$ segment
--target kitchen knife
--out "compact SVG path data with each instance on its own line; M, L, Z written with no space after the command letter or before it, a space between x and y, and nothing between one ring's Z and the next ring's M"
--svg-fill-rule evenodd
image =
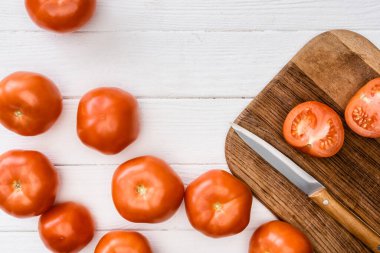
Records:
M351 212L339 202L332 197L324 186L281 152L259 137L239 125L233 123L232 127L238 135L245 143L291 182L295 185L311 198L314 202L351 233L361 241L374 252L380 252L380 236L363 221L357 216Z

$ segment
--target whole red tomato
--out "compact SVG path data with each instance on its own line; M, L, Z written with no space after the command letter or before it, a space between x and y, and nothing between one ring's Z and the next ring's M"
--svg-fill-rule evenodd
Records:
M74 31L78 29L88 22L93 15L96 5L96 0L25 0L26 8L30 17L36 24L42 28L53 31L58 32L69 32Z
M101 238L95 249L94 253L130 253L128 252L135 253L152 253L152 251L148 241L143 235L137 232L118 231L114 231L108 233Z
M96 88L83 96L79 104L77 115L77 132L79 137L83 143L105 154L115 154L120 152L130 144L137 138L139 131L139 120L138 105L136 99L130 94L118 88Z
M49 129L58 118L62 110L62 97L57 87L47 78L37 73L25 72L16 72L3 79L0 83L0 122L8 129L24 136L32 136L40 134Z
M357 92L351 99L348 104L345 111L345 118L348 125L352 130L363 137L376 138L380 138L380 77L372 80L360 89Z
M236 234L244 230L250 222L250 213L252 201L252 195L248 186L227 172L220 170L213 170L205 173L190 183L185 192L185 203L187 215L192 226L204 234L208 236L217 238Z
M58 176L56 170L47 158L42 154L36 151L13 150L5 153L0 156L0 207L9 214L18 217L27 217L39 215L51 207L54 203L58 186Z
M72 253L80 251L83 248L91 241L94 235L95 226L90 212L82 205L72 202L65 202L54 206L48 211L41 215L39 222L39 230L40 236L46 246L52 251L58 253Z
M118 167L114 174L112 182L112 195L115 206L121 216L130 221L144 223L155 223L163 221L171 217L179 207L182 201L184 192L184 185L179 177L170 167L170 166L160 159L150 156L143 156L127 161Z
M281 221L272 221L262 225L255 231L250 240L249 253L312 253L312 247L310 242L308 239L301 231L289 224Z
M344 130L342 122L338 114L330 107L322 103L315 101L309 101L300 104L293 108L286 117L283 127L283 134L287 142L291 145L305 153L309 154L316 157L329 157L334 155L342 148L344 141Z

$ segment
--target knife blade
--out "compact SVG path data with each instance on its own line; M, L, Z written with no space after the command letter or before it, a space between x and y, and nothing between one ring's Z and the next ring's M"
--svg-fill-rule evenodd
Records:
M301 190L320 207L352 234L360 240L370 249L374 252L380 252L380 235L376 232L357 216L332 197L323 185L294 162L270 144L256 135L244 128L232 122L231 126L241 139L253 150L271 165L275 169Z

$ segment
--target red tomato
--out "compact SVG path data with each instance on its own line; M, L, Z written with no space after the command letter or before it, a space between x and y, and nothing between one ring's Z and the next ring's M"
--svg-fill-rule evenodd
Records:
M139 120L138 105L136 99L130 94L118 88L98 88L89 92L83 96L79 104L77 116L77 132L79 137L83 143L105 154L115 154L120 152L130 144L137 138L139 131Z
M82 205L72 202L65 202L54 206L48 211L41 215L39 222L39 230L40 236L46 246L52 251L58 253L72 253L80 251L83 248L91 241L94 235L95 226L90 212Z
M112 195L115 206L121 216L130 221L142 223L157 223L166 220L172 216L179 207L182 201L184 193L184 186L178 175L163 161L157 158L150 156L143 156L128 161L118 167L114 174L112 184Z
M308 239L301 231L289 224L281 221L272 221L262 225L255 231L250 240L249 253L312 253L312 245Z
M250 213L252 201L252 195L248 186L227 172L220 170L212 170L202 175L193 181L187 188L185 194L185 205L188 218L193 227L206 235L214 238L232 235L239 233L246 228L250 220Z
M0 156L0 207L9 214L18 217L27 217L39 215L51 207L54 203L58 186L58 176L56 170L47 158L42 154L36 151L31 151L13 150L5 153Z
M25 4L29 15L36 24L42 28L53 31L58 32L69 32L74 31L78 29L88 22L93 15L96 5L96 0L25 0Z
M40 134L49 129L58 118L62 110L62 98L58 89L53 82L40 74L28 72L16 72L3 79L0 83L0 122L7 128L21 135L28 136L32 136Z
M97 245L94 253L152 253L152 251L148 241L144 236L137 232L117 231L113 231L115 232L110 232L103 236Z
M380 138L380 78L376 78L369 82L364 86L352 97L347 106L345 112L345 118L348 125L354 132L364 137L375 138Z
M299 104L290 111L285 120L283 127L283 133L286 140L289 144L297 148L303 152L316 157L329 157L334 155L342 148L344 141L344 129L339 115L332 109L326 105L315 101L310 101Z

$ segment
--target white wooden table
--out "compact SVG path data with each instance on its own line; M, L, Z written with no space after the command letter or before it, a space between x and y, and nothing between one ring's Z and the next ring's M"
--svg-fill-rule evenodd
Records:
M173 218L161 224L134 224L121 219L113 205L110 192L112 174L119 163L136 156L151 154L162 158L171 164L183 179L186 184L205 171L216 168L227 169L224 156L224 140L229 124L248 103L296 52L312 37L328 29L345 28L360 32L380 47L380 0L287 0L98 0L97 12L91 23L78 32L72 34L58 35L41 30L32 23L26 13L22 0L0 0L0 79L16 70L27 70L43 73L56 82L64 96L64 111L59 120L50 131L37 137L26 138L18 136L0 126L0 153L12 149L36 149L46 154L58 168L61 179L58 201L73 200L85 204L92 212L97 222L97 234L93 241L83 252L92 252L99 238L107 231L114 229L131 229L140 231L149 238L155 253L174 253L247 252L249 237L257 226L275 217L257 200L253 202L251 223L244 232L236 236L217 240L208 238L192 229L186 217L183 206ZM85 147L77 138L75 127L76 109L79 98L87 91L98 86L119 86L138 97L142 114L142 132L137 142L116 156L104 156ZM0 253L47 252L39 238L37 230L37 218L19 220L0 212Z

